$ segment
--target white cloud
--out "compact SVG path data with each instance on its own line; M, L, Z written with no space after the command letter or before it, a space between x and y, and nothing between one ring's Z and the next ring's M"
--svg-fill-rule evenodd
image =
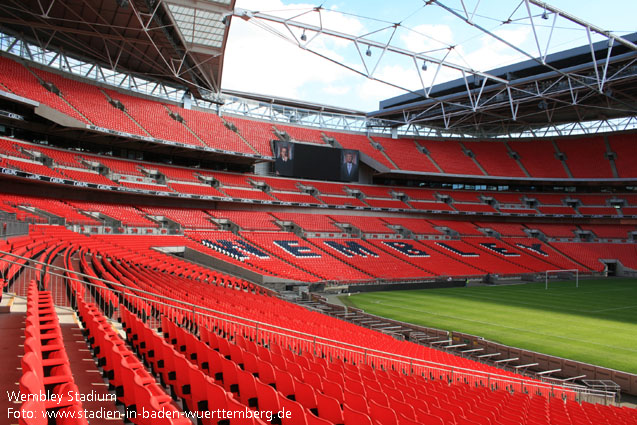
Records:
M402 33L400 38L405 48L411 51L420 53L425 52L429 52L433 55L435 50L443 49L454 44L454 38L452 29L449 25L439 24L431 25L425 24L413 27L411 30L406 30Z
M296 45L264 30L248 21L234 18L232 22L224 62L223 88L228 89L265 94L281 97L298 98L305 93L304 87L320 84L326 87L325 92L336 97L347 95L350 89L342 84L352 73L344 68L300 48ZM236 6L251 10L276 11L277 16L291 17L305 10L311 10L314 5L300 4L285 5L279 0L239 0ZM341 62L345 62L344 58L339 52L344 43L336 39L323 37L312 40L313 33L307 32L309 47L318 52ZM323 21L326 27L344 32L354 30L363 31L364 25L357 19L329 11L322 11ZM297 18L310 24L317 24L316 12ZM288 30L282 25L267 24L280 32L289 34ZM317 100L307 97L308 102Z
M406 93L398 88L368 79L334 63L338 62L364 73L359 52L350 41L323 35L313 38L315 33L307 31L307 47L329 58L332 62L313 54L249 21L233 18L224 63L223 88L328 104L366 111L377 109L380 100ZM485 71L525 59L511 48L476 30L467 30L467 26L450 25L440 20L433 24L418 25L410 29L400 27L391 44L440 59L444 59L473 70ZM420 73L427 87L463 77L461 72L445 67L439 69L437 64L429 62L427 72L420 71L421 63L397 54L386 53L378 64L382 52L374 47L372 57L365 56L363 46L362 56L370 71L375 68L374 77L388 81L410 90L421 90ZM282 0L237 0L238 7L301 21L313 25L319 25L318 14L311 11L315 5L304 3L284 4ZM363 35L377 29L374 23L330 10L322 10L322 22L325 28L353 35ZM528 26L497 28L496 34L516 45L528 49L533 37ZM289 35L289 28L269 22L268 26L283 34ZM384 32L378 32L372 37L380 42L392 27ZM299 39L301 30L291 29ZM452 51L445 50L450 45L456 45Z

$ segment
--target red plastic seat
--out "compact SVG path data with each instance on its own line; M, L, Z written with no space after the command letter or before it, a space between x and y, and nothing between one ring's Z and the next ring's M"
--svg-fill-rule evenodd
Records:
M368 415L364 413L357 410L350 408L346 403L343 407L343 411L344 425L373 425L372 421Z
M279 395L276 390L272 387L257 380L256 384L258 403L258 407L260 411L269 411L278 413L280 410Z
M370 416L380 423L382 425L398 425L398 421L397 416L395 411L388 407L380 405L375 400L370 400L369 404L369 408Z
M249 372L241 369L236 370L237 375L239 391L239 399L242 403L251 407L256 407L257 405L258 395L256 387L256 381L253 375Z
M317 391L316 396L318 412L318 416L327 420L335 424L344 424L343 413L340 404L338 400L334 398L321 393Z

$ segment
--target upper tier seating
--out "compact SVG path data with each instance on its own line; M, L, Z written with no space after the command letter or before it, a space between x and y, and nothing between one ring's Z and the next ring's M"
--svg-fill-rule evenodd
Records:
M272 152L271 141L275 139L273 131L273 124L270 122L265 122L234 117L226 115L225 120L230 123L234 124L243 138L249 142L251 146L255 148L261 155L271 157L273 156Z
M484 169L488 175L495 176L526 177L523 171L518 165L516 161L510 156L506 144L502 142L463 142L465 147L474 153L476 159Z
M604 139L601 137L590 137L583 139L563 139L557 140L557 144L561 152L566 153L566 161L573 177L576 178L584 178L588 177L595 178L612 178L613 176L610 163L606 157L606 148ZM591 168L591 164L596 164L592 167Z
M286 125L279 123L274 123L275 127L280 131L286 132L293 140L297 141L308 142L318 144L325 144L322 138L321 131L313 128L303 127L299 127Z
M33 74L24 66L12 60L5 57L0 57L0 83L19 96L36 101L54 108L79 121L85 123L86 121L78 112L60 97L44 88Z
M168 108L180 115L184 118L186 125L209 147L232 152L251 154L256 153L241 138L238 134L227 128L219 116L210 112L206 112L195 110L188 110L170 105Z
M419 144L426 148L432 158L442 169L445 173L463 175L484 175L470 157L465 154L459 142L450 140L446 141L418 140Z
M110 104L106 96L101 89L94 85L70 79L65 78L57 74L45 71L34 70L43 80L53 82L63 94L67 101L94 125L108 129L111 129L144 137L148 137L150 134L137 124L123 111Z
M379 143L383 146L385 152L400 169L417 171L431 173L438 173L440 172L427 155L419 150L416 141L412 139L393 139L376 136L373 136L373 140Z
M637 176L637 171L631 161L635 134L618 134L608 136L608 148L602 137L558 138L554 141L542 139L526 141L515 140L503 141L430 140L407 138L392 139L380 136L372 136L382 149L377 148L367 135L293 126L229 116L221 119L216 113L182 108L159 101L100 87L36 67L30 68L3 56L0 60L0 85L16 94L40 102L82 123L143 137L153 137L196 147L208 147L244 154L257 154L272 158L271 140L275 139L274 127L287 132L295 139L324 145L322 134L335 139L344 149L356 149L390 170L397 169L427 173L441 173L478 176L488 175L525 178L525 172L510 155L509 150L518 154L520 163L532 178L570 178L563 165L567 165L574 178L614 178L608 153L614 152L617 156L614 160L619 178L631 178ZM61 93L57 95L43 87L40 81L53 83ZM564 163L555 157L559 149L566 157ZM122 104L123 110L109 102L109 97ZM183 122L171 118L169 112L179 115ZM475 160L463 152L464 148L474 153ZM429 155L421 152L418 146L425 148ZM227 127L237 128L238 133Z
M634 160L634 153L637 145L636 134L616 134L614 135L609 135L608 138L611 150L616 154L615 165L617 170L618 176L624 178L637 177L637 165Z
M122 94L111 90L104 90L110 98L118 100L124 105L128 114L139 124L155 138L182 143L194 146L204 146L204 144L196 137L182 124L177 121L172 119L169 114L168 106L159 102L143 99L139 97Z
M528 141L511 141L507 142L510 148L519 155L520 161L531 177L542 178L569 178L561 161L555 157L556 153L553 144L550 140L530 140Z

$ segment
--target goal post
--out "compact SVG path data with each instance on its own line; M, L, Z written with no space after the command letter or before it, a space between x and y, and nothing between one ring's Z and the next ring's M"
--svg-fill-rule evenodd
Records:
M555 275L559 276L560 273L574 273L575 277L576 288L579 288L579 270L577 269L560 269L556 270L546 270L545 273L545 289L548 290L549 276L550 275Z

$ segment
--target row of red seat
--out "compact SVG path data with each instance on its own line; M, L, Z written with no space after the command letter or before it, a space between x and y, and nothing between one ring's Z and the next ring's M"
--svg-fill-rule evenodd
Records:
M133 424L144 425L158 424L167 425L187 425L191 423L172 402L172 398L164 392L162 388L148 372L133 352L128 349L125 344L95 304L87 303L78 293L77 302L79 316L87 332L93 351L97 357L109 382L116 390L117 398L125 407L128 412L136 412L136 414L129 414L128 418Z
M50 291L39 291L36 281L31 281L28 289L24 347L25 353L21 360L22 376L19 383L20 393L26 397L21 406L21 410L26 413L19 418L22 425L47 424L47 413L55 415L48 422L60 425L72 424L87 425L87 420L83 414L82 404L79 400L79 391L74 382L65 348L61 330Z

